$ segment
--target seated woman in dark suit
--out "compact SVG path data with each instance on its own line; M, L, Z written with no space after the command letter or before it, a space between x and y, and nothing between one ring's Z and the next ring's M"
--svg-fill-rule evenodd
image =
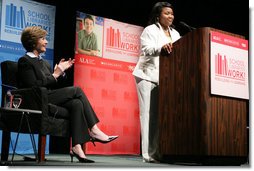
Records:
M32 26L24 29L21 36L21 40L22 44L27 51L25 55L19 59L18 64L18 72L19 88L27 88L35 86L46 87L48 91L48 101L53 104L64 107L69 111L70 115L70 123L72 142L72 149L70 153L71 157L75 156L80 162L94 162L94 161L87 159L81 145L89 141L96 142L107 143L112 141L119 136L109 136L102 132L96 125L99 121L84 92L78 87L73 86L56 89L52 88L57 84L59 78L66 73L63 72L70 68L74 63L74 59L67 60L63 59L55 66L53 73L51 73L50 64L40 56L40 54L46 52L46 47L48 42L46 39L46 31L37 26Z

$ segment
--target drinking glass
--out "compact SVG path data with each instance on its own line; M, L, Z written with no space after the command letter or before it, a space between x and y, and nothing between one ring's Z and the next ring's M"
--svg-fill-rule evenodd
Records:
M11 91L8 90L5 96L4 103L4 107L11 108L13 104L12 105L13 94L12 96Z
M20 105L22 101L22 98L18 97L14 97L12 100L12 101L14 108L19 108Z

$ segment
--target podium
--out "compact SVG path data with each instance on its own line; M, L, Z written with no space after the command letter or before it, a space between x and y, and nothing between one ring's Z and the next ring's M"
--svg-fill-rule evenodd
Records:
M211 94L210 87L211 87L210 80L210 32L214 31L241 38L241 36L212 28L204 27L190 32L174 43L172 53L168 55L160 55L159 100L159 150L162 155L162 161L167 163L184 162L189 162L204 165L239 165L248 162L248 109L249 101L245 99L235 98Z

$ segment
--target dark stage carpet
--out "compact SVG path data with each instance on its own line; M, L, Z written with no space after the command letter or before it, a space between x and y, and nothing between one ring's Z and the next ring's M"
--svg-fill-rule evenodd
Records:
M46 155L46 160L45 162L41 162L39 163L35 161L26 161L24 160L24 156L20 155L15 155L13 162L10 161L11 160L11 156L9 156L9 160L8 162L1 162L1 165L4 166L14 167L19 166L49 166L70 167L99 168L154 168L178 168L199 167L201 166L195 163L178 163L174 164L160 163L144 163L141 156L131 155L87 155L88 158L95 161L95 163L79 163L77 159L75 157L73 162L71 162L71 159L69 155L65 154L48 154L50 155ZM234 168L250 168L249 164L244 164L240 166L234 166ZM34 155L25 155L29 157L34 157Z
M160 163L147 163L143 162L141 157L140 156L130 155L87 155L88 158L95 161L95 163L79 163L77 159L75 157L73 162L71 162L71 159L69 155L65 154L50 154L45 156L46 160L45 162L41 162L39 163L35 161L26 161L24 160L24 156L19 155L15 155L13 162L10 161L11 159L11 155L8 162L1 162L1 165L10 166L61 166L80 167L173 167L173 165L166 164ZM26 156L34 158L34 155L26 155Z

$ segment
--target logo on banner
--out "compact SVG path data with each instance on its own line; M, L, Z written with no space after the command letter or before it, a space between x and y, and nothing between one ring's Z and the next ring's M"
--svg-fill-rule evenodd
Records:
M223 58L219 52L215 57L215 72L216 76L224 77L226 78L238 80L239 81L235 83L238 83L245 84L245 77L246 67L244 61L245 60L241 60L227 57L225 54Z
M42 28L48 32L47 39L49 42L50 40L51 29L50 25L51 25L50 15L45 13L29 10L25 14L24 7L22 6L18 7L12 3L6 5L5 18L5 29L4 31L9 34L18 35L20 35L22 31L25 27L32 26L38 26Z
M107 28L106 46L112 48L120 50L128 51L138 53L140 49L139 39L139 35L138 34L134 34L125 32L120 33L119 29L115 29L111 27L109 28Z
M19 7L21 8L17 8L17 6L16 6L11 3L10 5L6 5L6 12L5 17L6 15L5 23L6 27L11 28L15 30L23 30L21 29L25 28L25 22L26 24L25 17L25 13L22 6Z

